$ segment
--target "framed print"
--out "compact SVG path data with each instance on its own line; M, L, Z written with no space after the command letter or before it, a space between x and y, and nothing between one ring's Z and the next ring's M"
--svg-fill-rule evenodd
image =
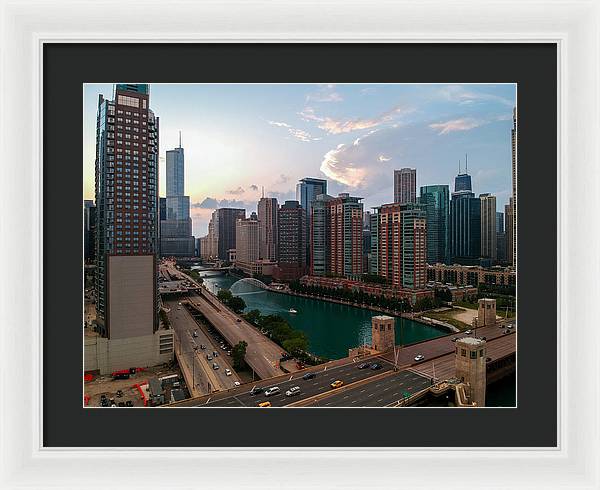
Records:
M443 476L461 467L485 487L525 488L534 479L547 487L598 488L596 332L591 318L597 268L597 224L594 218L598 119L598 6L576 1L568 5L549 3L541 14L535 4L472 3L464 16L447 6L324 4L320 12L303 4L283 3L264 14L260 4L175 4L171 10L151 3L119 5L116 24L114 9L54 2L36 9L6 1L3 5L2 145L4 182L2 247L6 274L1 287L5 315L3 389L2 412L3 477L7 486L78 486L91 477L129 487L140 482L129 470L134 465L153 486L187 487L199 477L205 486L263 486L265 472L280 486L395 486L397 481L431 487L449 483Z

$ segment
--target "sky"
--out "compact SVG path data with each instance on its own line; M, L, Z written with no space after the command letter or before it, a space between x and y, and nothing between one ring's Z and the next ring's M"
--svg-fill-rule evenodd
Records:
M159 192L165 196L165 151L178 146L179 130L185 154L185 191L190 197L194 236L205 236L211 213L217 207L244 207L249 212L255 210L264 186L264 195L283 201L295 198L295 186L299 179L306 177L326 178L330 196L345 192L363 198L364 210L393 201L393 170L406 167L417 168L417 196L421 185L449 184L452 192L460 160L463 173L466 153L475 195L488 192L497 196L498 211L503 211L511 192L511 144L512 110L516 103L516 84L330 84L150 84L150 107L160 119L159 146ZM84 199L94 199L95 126L98 94L113 98L113 84L84 84Z

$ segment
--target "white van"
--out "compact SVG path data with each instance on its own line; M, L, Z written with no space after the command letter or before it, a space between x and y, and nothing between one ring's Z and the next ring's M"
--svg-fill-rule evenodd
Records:
M267 388L269 389L265 390L265 396L270 397L268 396L279 394L280 392L280 388L276 386L275 387Z
M289 397L294 396L300 394L300 388L299 386L295 386L286 391L285 395Z

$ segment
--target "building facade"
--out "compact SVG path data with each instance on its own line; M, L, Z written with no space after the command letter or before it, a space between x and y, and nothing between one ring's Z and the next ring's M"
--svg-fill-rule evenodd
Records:
M98 101L95 172L97 215L96 254L96 327L85 346L86 370L91 366L101 372L134 366L151 366L173 358L173 331L165 327L160 330L157 273L158 234L158 148L159 120L149 108L149 87L145 84L116 84L113 100L107 100L101 94ZM93 342L102 344L102 348L90 346Z
M195 245L192 233L192 221L190 215L190 201L189 196L184 195L185 177L184 149L181 145L181 134L179 147L166 152L166 186L167 194L165 200L166 219L160 221L160 252L162 256L191 257L195 256Z
M404 204L409 203L416 203L416 169L405 168L398 170L394 170L394 203Z
M414 204L402 205L396 203L387 204L377 208L376 220L377 236L377 245L373 248L373 229L372 233L372 254L377 256L377 265L376 274L387 279L388 283L396 288L415 289L421 289L425 287L426 281L427 230L426 213L422 205Z
M515 227L514 214L513 197L509 198L509 203L505 207L505 229L506 255L506 259L507 263L513 266L516 263L514 255L516 249L515 244Z
M480 216L481 214L481 227L481 258L490 259L494 264L497 259L497 225L496 221L497 217L496 206L496 197L488 193L479 195L481 207Z
M261 259L273 261L277 261L277 245L278 241L277 237L278 229L278 203L276 198L268 198L262 197L258 203L259 237L259 254Z
M450 253L452 262L467 265L474 265L479 263L481 252L481 206L480 199L475 197L473 193L469 191L461 191L452 193L452 198L450 202Z
M259 238L260 234L259 227L259 223L256 214L252 213L250 217L246 219L238 219L236 223L236 252L235 267L241 270L248 275L252 275L253 271L252 264L259 260Z
M93 200L84 200L84 263L93 263L95 260L95 245L96 223L96 207Z
M318 195L327 195L327 181L323 179L311 178L306 177L300 180L296 186L296 199L305 211L306 221L306 258L307 264L310 263L310 235L312 214L312 203L316 200Z
M517 253L517 168L516 170L517 162L517 146L518 142L517 131L517 117L516 106L513 110L513 127L511 131L512 161L512 231L510 241L512 249L512 253L510 255L510 262L513 267L516 267Z
M362 242L363 206L358 197L353 197L346 193L341 193L338 197L320 196L313 203L313 209L311 237L311 270L313 274L330 274L336 276L351 276L363 274L363 247Z
M420 187L420 202L424 207L426 213L427 225L427 262L431 264L440 263L447 263L449 259L449 239L450 191L448 185L431 185Z
M220 260L227 261L228 259L227 251L231 249L236 249L236 223L238 219L245 219L245 209L233 208L218 208L213 222L216 233L217 249L217 255Z
M486 268L478 266L472 266L435 264L427 266L427 277L428 281L446 284L461 285L469 285L476 286L480 284L507 286L514 286L516 283L516 275L514 270L509 267L494 267Z
M300 278L307 273L306 260L306 216L304 210L298 201L287 201L278 209L278 264L275 273L276 280L292 281Z

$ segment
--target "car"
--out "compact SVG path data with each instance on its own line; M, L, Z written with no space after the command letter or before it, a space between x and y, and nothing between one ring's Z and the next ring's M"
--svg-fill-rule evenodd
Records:
M227 347L224 345L222 345L221 348L223 350L227 350Z
M200 345L200 349L204 350L206 349L206 345L202 344Z
M460 339L459 338L459 337L455 337L451 339L453 341L451 342L455 342Z
M212 370L217 370L219 369L219 365L217 363L213 363L212 368L214 369Z
M178 305L180 306L183 304L180 302L178 302Z
M417 362L419 362L425 359L425 356L421 354L418 355L413 359Z
M363 362L365 363L362 363L357 366L359 370L360 369L365 369L370 367L371 365L371 364L367 362Z
M180 308L178 305L177 310L181 310L181 306Z
M484 335L482 338L481 336L481 340L482 340L486 341L487 339Z
M311 372L304 374L302 377L302 379L307 380L314 379L316 377L316 373L312 372Z
M192 334L195 339L196 337L197 339L198 335L197 331L194 331L193 334Z
M267 401L263 401L258 404L258 407L264 408L273 406L272 405L271 402Z
M226 376L231 376L232 374L232 373L230 369L226 369L225 372Z
M119 399L120 398L124 395L123 394L122 390L118 389L120 390L117 390L116 395Z
M269 388L263 393L267 396L267 397L278 394L281 392L280 388L276 386Z
M207 353L206 358L208 361L212 361L213 359L213 358L209 353L208 355Z
M471 334L472 334L472 330L468 330L464 333L468 335Z
M241 323L241 319L238 318L236 321L239 323Z
M373 363L371 366L371 370L378 370L382 368L382 365L378 363Z
M249 393L250 395L254 396L263 392L263 389L260 387L257 386L253 387Z
M330 384L332 389L335 389L340 387L344 385L343 381L339 380L337 380Z
M505 330L504 329L503 334L505 334L505 335L510 333L510 331L509 330Z
M127 400L125 403L126 406L129 407L133 407L133 402L131 400Z
M506 328L510 330L511 328L512 330L514 326L512 324L508 324Z
M239 381L235 381L234 384L235 388L236 387L240 386L240 382Z
M300 388L299 386L295 386L286 391L285 395L289 397L295 396L300 394Z
M213 357L218 357L218 355L219 355L217 351L213 351Z

